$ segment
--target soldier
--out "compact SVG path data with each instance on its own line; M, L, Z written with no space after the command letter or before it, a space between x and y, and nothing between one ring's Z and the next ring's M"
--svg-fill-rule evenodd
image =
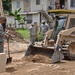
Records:
M4 34L2 24L2 17L0 15L0 53L2 53L4 49L4 35L3 37Z
M30 44L33 45L34 45L36 37L36 32L33 22L29 28L30 40Z
M2 21L3 31L5 31L6 27L6 17L2 17L2 18L3 23Z
M44 20L42 20L41 30L43 39L44 39L45 35L45 34L49 29L50 31L50 28L48 24L44 22L46 21Z

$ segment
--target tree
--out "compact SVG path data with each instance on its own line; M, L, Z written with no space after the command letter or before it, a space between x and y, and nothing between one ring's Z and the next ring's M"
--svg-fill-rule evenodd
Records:
M11 0L2 0L4 12L9 12L10 14L11 10Z
M26 20L27 21L26 17L23 17L23 22L25 25ZM27 24L26 27L27 29Z
M22 29L24 24L25 24L26 18L27 17L23 17L17 14L21 11L21 8L17 10L16 9L14 13L11 14L14 16L15 24L15 29L16 27L16 22L17 20L19 24L22 24Z
M14 10L16 11L11 14L14 16L15 24L15 29L16 27L16 20L19 22L21 20L21 16L17 14L21 11L21 8L17 10Z
M26 21L27 21L26 17L21 17L20 15L21 19L19 20L18 21L20 26L21 24L23 29ZM26 26L26 28L27 28L27 27Z

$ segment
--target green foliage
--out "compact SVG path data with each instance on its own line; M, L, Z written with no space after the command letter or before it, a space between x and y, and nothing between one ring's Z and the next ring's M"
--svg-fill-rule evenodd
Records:
M16 19L20 25L21 23L22 25L22 29L24 24L25 24L26 18L27 17L23 17L20 15L17 14L21 11L21 8L17 9L19 10L15 10L15 12L11 13L14 17L15 23L15 29L16 27Z
M11 11L11 0L2 0L4 11L6 11L10 13Z
M12 22L10 22L9 24L10 28L12 26Z
M19 21L17 22L25 23L26 19L26 17L23 17L17 14L21 11L21 8L17 9L19 10L15 10L15 12L11 14L14 16L15 20Z
M43 39L42 40L42 36L41 32L38 32L38 37L37 35L36 41L42 41Z
M23 38L28 39L29 39L29 30L27 29L19 29L15 31L19 32L22 36Z
M15 31L19 32L22 36L23 38L28 39L30 38L29 34L29 30L27 29L19 29ZM38 38L37 36L36 41L42 41L42 36L41 32L38 32Z
M21 10L21 8L16 11L18 12L22 11Z
M19 10L14 10L16 11L11 14L14 16L15 20L18 20L18 22L21 18L21 16L17 14L21 11L21 8L17 9Z
M27 21L26 17L23 17L23 20L24 22Z

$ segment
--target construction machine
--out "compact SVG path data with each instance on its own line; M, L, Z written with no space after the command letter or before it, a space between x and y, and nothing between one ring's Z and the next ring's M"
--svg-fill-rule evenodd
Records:
M59 61L65 57L67 59L71 59L69 60L75 59L75 13L74 15L75 11L73 10L64 10L61 9L57 10L50 10L49 13L55 13L55 22L54 20L55 24L54 28L50 30L45 33L45 40L44 38L43 42L35 42L35 45L30 45L28 48L26 54L25 52L25 56L28 56L32 54L32 55L39 54L37 53L42 54L43 54L48 56L52 58L53 62L55 62ZM63 14L66 13L68 14Z

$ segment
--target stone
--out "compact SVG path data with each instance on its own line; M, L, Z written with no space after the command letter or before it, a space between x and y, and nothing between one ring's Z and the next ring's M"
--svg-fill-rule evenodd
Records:
M6 54L4 53L0 53L0 73L3 72L7 71L6 70Z

